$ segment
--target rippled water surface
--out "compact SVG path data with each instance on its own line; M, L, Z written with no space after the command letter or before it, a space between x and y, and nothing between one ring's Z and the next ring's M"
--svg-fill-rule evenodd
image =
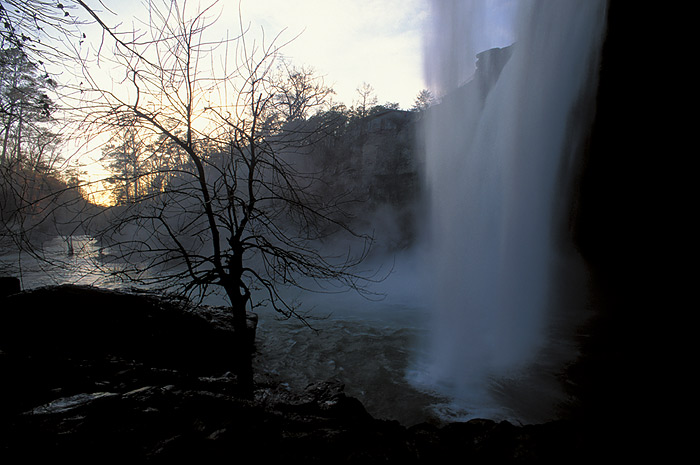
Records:
M395 264L394 271L374 289L383 297L376 299L367 299L353 293L329 294L297 293L292 296L301 302L307 317L306 324L296 319L285 320L270 309L262 308L257 312L259 317L254 364L257 376L279 383L286 389L300 391L311 383L334 380L344 383L346 394L359 399L374 418L397 420L406 426L426 421L461 421L479 417L527 423L547 420L551 410L549 405L539 405L542 389L556 389L551 379L543 384L541 376L514 374L512 379L497 379L487 386L474 386L471 399L447 399L437 394L429 377L430 369L425 365L430 316L424 297L421 274L415 260L404 257ZM70 240L59 237L45 244L44 251L46 262L30 257L7 254L1 256L4 274L21 275L24 289L47 285L72 283L96 285L101 287L118 288L125 285L110 275L113 268L106 267L100 260L100 252L93 240L87 237L75 237ZM224 305L224 299L213 297L207 304Z

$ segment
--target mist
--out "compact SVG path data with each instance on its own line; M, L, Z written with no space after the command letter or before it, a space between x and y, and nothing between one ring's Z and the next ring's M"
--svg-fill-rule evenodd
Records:
M287 378L297 377L300 390L310 379L342 376L352 393L388 418L396 417L401 401L385 389L398 384L426 395L404 421L421 421L425 405L444 420L484 417L539 422L552 418L564 396L555 377L577 354L571 330L586 317L587 272L571 241L569 223L585 139L593 117L598 63L605 18L605 2L435 2L424 53L426 79L437 102L427 108L403 110L391 104L366 107L323 106L323 111L284 121L262 141L275 155L254 175L274 195L259 202L266 214L250 237L268 236L254 253L247 248L244 259L252 268L264 270L289 302L300 303L298 315L330 334L323 349L309 343L314 333L297 332L298 320L287 321L291 327L272 329L275 309L254 307L261 315L261 353L276 354L277 360L263 355L262 366ZM230 195L247 181L239 165L252 149L241 146L237 159L223 146L202 146L203 171L195 176L191 165L176 165L186 176L171 175L168 182L138 198L129 199L129 176L125 175L126 203L99 212L101 232L88 231L82 202L76 207L79 228L63 230L45 249L55 262L66 261L69 274L56 282L91 279L100 284L99 273L167 286L191 287L183 260L195 257L206 280L214 267L208 259L232 237ZM323 256L342 270L345 262L358 263L357 276L367 277L360 293L332 283L320 283L284 263L287 254L271 258L261 251L282 245ZM377 344L376 373L392 367L380 382L348 364L362 365L367 353L343 364L339 360L362 346ZM223 232L214 243L196 181L206 174ZM87 252L63 256L64 242L71 247L76 232L80 232ZM232 306L221 289L206 296L205 303ZM312 205L324 223L312 232L314 221L302 211ZM255 190L240 189L236 201L243 206ZM289 347L307 347L289 362ZM338 347L348 334L355 336L354 343ZM316 351L329 358L310 363ZM149 179L147 169L130 181ZM282 163L288 176L277 177Z
M477 50L484 37L472 32L489 29L483 25L489 5L485 1L436 6L434 28L428 36L426 72L443 102L428 111L421 132L425 153L425 180L427 213L416 249L423 263L415 269L422 275L429 319L429 334L408 376L416 386L447 396L444 414L461 419L481 416L543 420L556 416L556 405L564 399L555 374L577 355L571 331L586 315L586 272L573 246L568 228L583 145L592 120L605 16L605 2L522 2L513 21L513 44L488 50Z

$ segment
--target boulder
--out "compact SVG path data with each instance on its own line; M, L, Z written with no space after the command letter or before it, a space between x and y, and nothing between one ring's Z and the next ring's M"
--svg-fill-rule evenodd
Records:
M256 322L255 315L250 316L248 334L238 335L234 330L230 314L224 309L213 307L194 307L181 300L143 293L108 290L89 286L61 285L28 290L5 297L0 315L0 350L44 357L95 359L109 356L138 361L156 367L190 371L200 374L219 373L234 369L250 357Z
M236 389L239 396L249 396L252 383L252 357L256 318L251 314L247 334L237 334L233 327L230 312L220 307L194 307L181 300L144 293L108 290L87 286L65 285L40 288L12 294L0 300L0 402L0 415L11 415L56 399L103 391L122 392L148 385L163 385L181 383L188 379L227 376L227 390Z
M587 463L600 457L590 449L577 425L563 421L539 425L516 426L506 422L479 420L445 425L423 424L407 428L395 421L374 419L357 399L345 395L342 383L332 380L313 383L301 392L293 392L284 384L257 377L254 383L250 372L251 334L241 335L233 331L228 311L217 307L193 308L178 300L136 293L108 291L81 286L58 286L14 294L1 300L0 323L0 463L72 460L100 462L185 461L215 463L253 456L256 460L313 463L384 463L423 464L460 462L471 463ZM235 356L235 348L248 348ZM256 323L252 317L250 334Z
M0 299L13 294L21 292L21 287L20 280L15 277L10 277L0 276Z

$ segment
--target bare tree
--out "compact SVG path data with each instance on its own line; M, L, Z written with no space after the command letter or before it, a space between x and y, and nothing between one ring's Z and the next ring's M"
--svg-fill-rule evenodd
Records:
M244 329L246 308L268 304L286 317L300 316L298 304L284 295L283 287L311 288L314 283L332 283L364 293L371 278L356 270L366 256L371 238L353 232L342 220L342 196L331 198L314 195L314 175L302 171L304 151L309 134L287 128L285 122L291 115L287 101L280 98L280 89L291 89L303 78L310 92L301 112L295 107L294 114L303 118L305 108L321 104L329 91L306 74L289 74L287 82L280 82L275 66L282 46L279 37L259 42L250 40L242 21L239 33L232 39L208 41L204 34L210 26L211 7L197 11L191 16L177 2L150 3L145 30L115 44L110 64L124 78L119 92L106 89L87 65L82 86L76 87L74 109L80 109L80 129L89 133L120 130L126 122L154 147L167 141L187 158L181 166L163 165L170 175L160 188L130 204L114 207L114 223L99 236L118 258L123 276L202 298L213 288L222 288L230 302L236 327ZM359 248L334 255L328 235L332 232L357 242Z
M0 250L3 259L0 265L6 272L22 274L22 257L27 253L45 263L47 258L41 249L42 242L48 238L63 235L77 234L87 210L94 211L81 193L93 195L95 191L90 184L79 180L83 173L76 164L71 170L66 166L67 158L63 150L70 135L56 117L61 111L59 101L66 88L58 85L58 77L65 79L70 77L74 65L81 62L82 46L87 37L82 30L88 23L79 18L79 13L104 26L98 15L81 0L52 1L42 0L0 0ZM14 255L18 261L13 264L6 261Z
M376 96L374 88L368 83L364 82L363 84L356 89L359 97L358 98L356 106L356 111L359 117L363 118L369 115L371 108L377 105L378 100Z
M150 171L146 171L145 144L140 138L134 126L127 124L123 129L115 131L113 140L102 148L102 160L115 175L109 179L116 200L127 203L137 201L144 193L142 186L147 185L147 181Z
M38 169L41 165L50 166L52 160L48 149L57 137L43 124L49 122L55 109L55 104L48 94L55 88L55 82L47 75L42 74L35 63L20 49L13 48L9 49L0 49L0 140L0 165L20 164Z
M282 118L287 122L307 119L313 110L320 111L330 104L329 98L334 92L332 88L325 86L322 80L317 77L313 69L309 67L297 67L282 60L275 82L276 91L275 104Z
M32 236L32 230L47 229L49 222L39 214L51 212L55 202L48 194L61 192L62 186L56 168L61 159L59 150L62 139L53 129L55 105L49 94L56 88L53 80L40 70L22 48L13 48L0 48L0 246L24 247Z
M87 23L78 17L77 12L89 8L80 0L51 1L47 0L1 0L0 5L0 48L20 50L38 65L42 65L46 62L59 62L67 58L73 59L69 51L86 38L85 34L81 29Z

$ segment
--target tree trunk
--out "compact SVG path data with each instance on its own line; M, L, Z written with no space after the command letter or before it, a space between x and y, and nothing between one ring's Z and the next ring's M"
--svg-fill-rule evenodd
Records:
M233 321L234 330L233 351L233 358L235 365L234 369L238 378L239 386L243 392L252 395L253 389L253 379L252 356L254 338L254 334L248 327L246 313L246 307L248 299L247 295L242 295L236 286L226 286L225 288L231 302L231 310Z
M231 309L233 320L234 329L236 333L245 335L247 331L246 306L248 298L234 291L235 295L233 297L229 290L229 295L231 298Z

